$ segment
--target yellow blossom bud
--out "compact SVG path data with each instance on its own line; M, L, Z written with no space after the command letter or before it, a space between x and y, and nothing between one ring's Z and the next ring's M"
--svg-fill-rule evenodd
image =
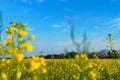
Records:
M93 48L93 50L96 50L96 48Z
M110 50L110 54L111 53L114 51Z
M115 46L114 42L113 44L112 42L112 46Z
M33 35L29 37L28 40L34 40L35 38L35 36Z
M24 25L20 23L19 25L18 23L18 27L21 28L22 28L26 25Z
M13 36L8 36L8 39L4 41L6 42L3 42L7 45L13 44L14 43L12 37Z
M17 37L17 41L20 41L21 39L21 37Z
M43 68L42 71L42 73L46 73L47 72L46 68Z
M22 48L25 49L30 52L32 51L32 45L28 42L24 40L22 43Z
M77 56L76 54L75 59L79 59L80 58L78 54Z
M16 22L10 22L10 26L14 27L18 24Z
M13 35L14 33L12 28L6 28L6 33L11 34Z
M26 31L22 30L20 30L18 34L20 35L18 36L26 36L28 33Z

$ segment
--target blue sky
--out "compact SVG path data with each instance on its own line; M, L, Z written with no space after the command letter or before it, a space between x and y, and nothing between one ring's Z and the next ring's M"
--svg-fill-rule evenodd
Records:
M64 52L65 47L66 48L70 51L75 49L75 47L72 42L70 36L70 26L68 23L67 18L73 19L72 20L75 26L75 32L76 40L81 43L82 36L85 30L87 33L88 39L91 43L90 49L94 48L98 51L106 48L106 38L108 33L111 33L115 39L114 41L116 45L114 49L119 49L120 47L120 33L119 35L120 29L120 0L0 0L0 8L3 12L2 16L4 21L3 34L2 36L6 37L4 32L6 27L9 26L9 22L14 21L26 24L30 33L30 34L34 34L37 38L35 40L30 42L33 44L34 51L30 54L25 54L27 55L36 54L37 56L42 49L45 54L54 53L59 53Z

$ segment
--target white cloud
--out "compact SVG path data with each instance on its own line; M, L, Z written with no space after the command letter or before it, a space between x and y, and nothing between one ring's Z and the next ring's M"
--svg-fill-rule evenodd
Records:
M63 22L59 24L54 24L50 26L53 28L61 28L62 33L63 32L67 32L69 29L70 28L68 24L64 22Z
M119 22L120 20L120 18L117 18L113 19L113 22Z
M120 18L116 18L112 20L110 24L109 24L111 28L120 28Z
M118 33L119 30L120 32L120 18L118 17L119 18L115 18L108 22L108 24L107 22L105 26L108 26L108 31L105 32L114 34Z
M117 22L113 24L112 23L111 28L117 28L118 29L119 28L120 30L120 22Z

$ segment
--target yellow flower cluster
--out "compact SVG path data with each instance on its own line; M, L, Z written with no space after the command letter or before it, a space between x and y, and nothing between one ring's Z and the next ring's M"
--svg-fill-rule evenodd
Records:
M95 72L91 71L89 72L89 76L91 76L93 80L97 80L96 77L97 76Z
M85 53L80 53L82 54L77 54L75 57L75 59L83 59L88 60L87 54Z
M26 36L28 33L26 31L22 30L20 30L18 34L20 35L18 36Z
M30 52L32 51L32 45L28 42L25 40L21 42L22 49L24 49Z
M8 80L7 74L4 72L2 72L1 75L2 80Z
M46 73L47 71L45 67L46 65L45 61L43 57L32 56L32 58L30 62L30 71L32 71L36 70L41 69L42 73Z
M23 64L19 66L14 63L13 64L13 60L5 59L1 59L0 62L1 62L0 67L1 69L3 66L3 70L0 73L0 80L22 80L20 79L27 80L55 80L53 79L62 80L119 80L120 68L120 60L110 59L91 59L87 60L83 59L47 59L45 60L44 58L36 56L31 57L33 58L28 58L23 60ZM48 62L47 63L47 66L43 66L46 65L44 61ZM45 74L42 74L43 73Z
M14 34L13 29L11 28L7 28L6 31L8 34Z
M25 80L32 80L32 79L36 80L40 80L40 79L37 75L37 70L40 70L41 73L46 73L47 71L46 67L45 69L46 64L44 58L34 57L30 58L30 61L29 58L27 59L23 59L25 58L24 54L24 50L25 51L31 52L32 50L32 46L30 42L28 41L36 39L34 35L28 36L27 37L28 33L27 28L24 24L13 22L11 22L10 25L10 27L6 28L6 33L8 34L8 38L3 42L5 43L0 44L0 53L5 54L3 55L9 54L10 58L13 58L11 59L6 59L4 58L0 60L0 75L1 73L0 78L0 80L22 80L20 79ZM29 74L30 70L33 74L34 75ZM26 76L24 75L28 74L28 76ZM29 61L27 61L28 59ZM30 65L30 69L29 67Z
M16 22L10 22L10 26L14 27L18 24Z
M15 54L13 55L13 59L18 63L20 63L24 58L24 57L23 53L18 53L20 54Z
M8 36L8 38L9 39L5 40L4 44L7 45L15 44L14 43L12 36Z

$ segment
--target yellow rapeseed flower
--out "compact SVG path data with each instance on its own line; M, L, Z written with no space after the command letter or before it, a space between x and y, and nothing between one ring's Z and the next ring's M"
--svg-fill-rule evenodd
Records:
M32 60L30 64L31 66L31 71L33 71L39 69L40 65L40 63L33 60Z
M39 61L39 57L37 56L32 55L32 60L37 61Z
M46 67L45 69L44 67L42 70L42 73L46 73L47 71Z
M6 33L11 34L13 35L14 33L12 28L6 28Z
M86 54L84 53L80 55L81 58L87 60L88 60L88 58Z
M114 51L110 50L110 54L111 53Z
M113 44L112 42L112 46L115 46L114 42Z
M91 49L94 50L96 50L96 48Z
M28 43L26 49L27 51L31 52L32 50L32 45Z
M20 35L18 36L26 36L28 33L26 31L22 30L20 30L18 34Z
M18 29L16 28L12 28L14 32L15 31L17 33L18 33Z
M80 58L78 54L77 56L76 54L75 59L79 59Z
M93 65L91 61L89 64L88 62L88 66L87 64L86 69L91 68L93 68Z
M107 44L110 44L110 40L109 41L108 39Z
M19 25L18 23L18 27L21 28L22 28L26 25L24 25L20 23Z
M28 38L30 40L34 40L35 38L35 36L33 35Z
M8 39L4 41L6 42L3 42L7 45L13 44L14 43L12 37L13 36L8 36Z
M33 76L32 80L38 80L38 77L37 76Z
M2 62L5 62L5 58L2 58Z
M21 53L17 53L19 54L14 54L13 57L17 63L19 63L24 59L24 55Z
M6 63L9 64L10 62L10 60L7 60Z
M8 80L8 77L6 73L4 72L2 72L1 75L2 80Z
M10 26L14 27L18 24L16 22L10 22Z
M22 48L25 49L30 52L32 51L32 45L28 42L24 40L22 43Z
M20 78L22 74L19 70L16 75L17 80L20 79Z
M90 71L89 74L92 78L94 80L96 80L96 75L97 77L96 73L95 73L92 71Z
M21 37L17 37L17 41L20 41L21 39Z
M10 46L7 50L7 52L11 54L15 54L19 52L19 49L18 48L14 46Z

